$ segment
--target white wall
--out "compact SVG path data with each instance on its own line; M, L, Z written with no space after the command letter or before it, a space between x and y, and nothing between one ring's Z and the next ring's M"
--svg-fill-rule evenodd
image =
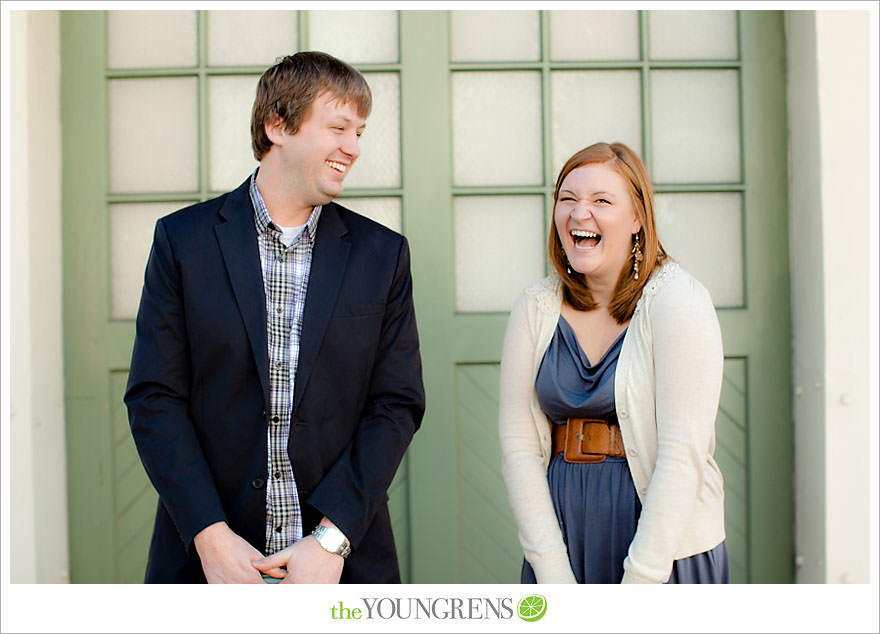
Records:
M67 518L62 329L61 222L61 160L59 22L58 11L10 12L10 245L11 449L11 582L63 583L69 581Z
M867 582L869 558L869 463L870 457L869 408L869 190L870 186L869 159L869 13L860 12L819 11L816 16L818 63L823 227L825 246L826 398L826 537L826 582Z
M869 12L799 11L786 13L788 69L790 224L795 438L796 550L800 564L796 581L810 583L869 582L870 475L869 380L869 186Z

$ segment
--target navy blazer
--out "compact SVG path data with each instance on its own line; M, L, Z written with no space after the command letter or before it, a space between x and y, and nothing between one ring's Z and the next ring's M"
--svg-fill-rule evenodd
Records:
M136 334L125 401L136 446L149 477L158 492L159 501L146 573L146 582L205 582L193 539L197 532L221 520L262 553L265 548L269 382L265 295L248 178L237 190L168 215L157 222L136 324ZM399 572L387 504L387 490L424 412L424 392L406 238L337 204L324 205L318 225L304 313L288 450L302 506L304 532L308 533L324 514L351 540L352 551L343 568L342 583L399 582Z

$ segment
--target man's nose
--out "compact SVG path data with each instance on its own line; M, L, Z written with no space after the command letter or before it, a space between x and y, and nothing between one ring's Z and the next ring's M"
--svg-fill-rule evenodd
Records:
M347 135L345 142L341 148L342 151L353 160L357 159L360 155L359 138L356 134Z

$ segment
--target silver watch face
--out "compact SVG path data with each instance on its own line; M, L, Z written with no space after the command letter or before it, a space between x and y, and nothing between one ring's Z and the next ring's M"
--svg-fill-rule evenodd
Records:
M345 542L345 538L341 531L326 526L320 525L313 532L320 545L326 550L332 553L346 556L348 548Z

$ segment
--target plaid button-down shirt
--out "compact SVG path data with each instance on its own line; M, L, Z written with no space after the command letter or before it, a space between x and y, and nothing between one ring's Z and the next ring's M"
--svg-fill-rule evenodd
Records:
M299 357L302 322L316 230L321 211L320 205L315 207L299 237L288 247L282 240L282 231L272 220L257 187L255 169L250 182L250 194L254 209L266 300L270 390L270 405L268 429L268 471L266 501L266 555L273 554L302 538L302 518L299 498L287 449L290 432L296 369Z

